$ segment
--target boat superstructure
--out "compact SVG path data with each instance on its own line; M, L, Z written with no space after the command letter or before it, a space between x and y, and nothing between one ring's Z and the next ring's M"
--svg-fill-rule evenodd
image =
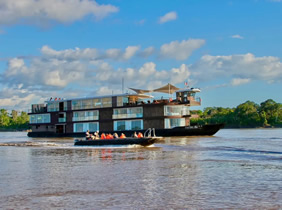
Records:
M137 93L127 93L116 95L100 96L96 96L84 98L64 99L57 98L48 100L43 104L33 104L29 113L30 117L30 124L32 131L28 133L29 137L80 137L84 136L86 131L93 132L99 130L100 132L110 132L125 133L128 137L135 131L144 131L152 127L156 129L156 134L162 136L171 136L170 131L176 130L182 128L186 130L182 135L190 135L187 128L190 126L190 107L193 106L201 105L201 99L195 96L200 90L196 88L190 88L180 89L170 84L153 91L164 93L171 95L175 93L174 98L171 97L167 98L162 97L155 99L149 94L153 90L148 90L132 89ZM204 135L214 135L209 133Z

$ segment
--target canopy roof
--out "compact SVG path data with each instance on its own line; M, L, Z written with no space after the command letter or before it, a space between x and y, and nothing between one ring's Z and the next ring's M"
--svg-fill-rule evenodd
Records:
M132 88L128 88L134 91L139 94L145 94L143 93L153 92L150 90L145 90Z
M180 89L174 86L169 83L168 84L162 87L152 90L146 90L131 88L129 88L139 94L141 94L151 92L160 92L165 93L172 94L176 91Z

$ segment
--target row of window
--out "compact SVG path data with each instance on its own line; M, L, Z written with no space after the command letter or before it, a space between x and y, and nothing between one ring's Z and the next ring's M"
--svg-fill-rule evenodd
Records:
M112 99L113 98L109 97L107 98L85 99L76 100L72 100L72 110L88 109L92 109L104 107L112 107ZM130 118L136 118L143 117L143 111L142 107L138 107L134 108L130 108L114 109L113 112L113 119ZM182 105L178 106L164 106L164 115L167 116L188 115L190 114L189 107L187 106ZM47 110L48 112L59 111L66 111L67 109L67 102L55 102L53 101L48 103ZM117 106L122 106L126 103L128 102L128 98L119 96L118 98L117 96ZM85 116L75 116L75 121L78 121L80 117L84 118L86 115ZM80 114L83 115L83 113Z
M123 121L114 121L114 131L133 130L142 130L143 128L143 120L125 120ZM90 132L94 132L98 130L99 130L99 123L97 122L91 122L89 123L74 123L73 126L73 131L76 132L86 132L88 129ZM181 126L185 126L185 118L171 119L166 118L165 121L165 128L171 128Z
M143 107L134 107L130 108L127 108L113 109L113 113L112 118L115 119L137 118L142 118L143 116ZM99 120L99 110L94 110L90 111L81 111L73 112L73 116L72 121L86 121ZM189 107L182 105L184 106L164 106L164 116L171 116L188 115L190 114ZM34 115L30 115L30 123L50 123L50 114L38 114ZM59 118L59 122L65 122L66 118L65 113L60 113Z
M139 130L143 129L143 120L130 120L128 121L114 121L114 131L129 130ZM99 130L99 123L97 122L92 122L88 123L74 123L73 126L73 131L76 132L86 132L88 129L91 133L92 132Z
M143 128L143 120L122 120L120 121L114 121L114 131L131 130L142 130ZM73 126L73 131L76 132L85 132L88 130L93 132L99 130L99 123L97 122L90 122L88 123L74 123ZM172 119L166 118L165 121L165 128L171 128L179 126L185 126L185 119L183 118ZM50 123L50 115L48 114L41 114L39 115L32 115L30 119L30 123Z
M37 114L35 115L30 115L30 121L28 122L33 123L49 123L51 122L50 118L50 114Z
M179 106L164 106L164 116L174 116L185 115L189 115L190 113L189 107L187 106L181 105Z
M113 114L112 118L114 119L131 118L142 118L143 116L143 108L141 107L136 107L132 108L128 108L116 109L113 110Z
M133 118L142 118L143 116L143 107L135 107L131 108L127 108L113 109L113 113L112 118L114 119ZM181 106L164 106L164 116L171 116L188 115L190 114L189 107L183 105ZM98 109L93 111L86 111L74 112L73 121L81 121L94 120L98 120L99 118L99 113Z
M95 111L87 111L73 112L73 119L71 120L76 121L84 121L99 120L99 111L97 110L93 110Z
M101 108L108 107L112 107L112 97L108 97L104 98L86 99L72 100L72 110L87 109ZM116 98L116 102L117 106L122 106L126 103L128 103L128 99L129 98L120 96Z
M47 104L47 111L49 112L62 111L66 111L67 109L67 102L58 102L60 101L56 102L53 101L49 102Z
M74 123L73 126L73 132L86 132L88 129L91 133L92 132L99 130L99 123L97 122L91 122L89 123Z
M112 107L112 97L108 97L104 98L85 99L73 100L72 101L71 105L72 109L72 110L87 109L91 109L107 107ZM50 101L48 102L47 103L47 111L49 112L62 111L66 111L67 109L67 103L65 100L64 102L58 101ZM122 106L127 103L129 99L127 97L119 96L116 98L116 102L117 106Z

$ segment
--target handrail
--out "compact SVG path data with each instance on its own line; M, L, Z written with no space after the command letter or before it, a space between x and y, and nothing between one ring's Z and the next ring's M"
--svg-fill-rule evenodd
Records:
M145 131L144 136L145 137L152 137L152 131L153 133L153 137L156 137L155 132L155 128L149 128ZM147 134L148 132L148 136Z

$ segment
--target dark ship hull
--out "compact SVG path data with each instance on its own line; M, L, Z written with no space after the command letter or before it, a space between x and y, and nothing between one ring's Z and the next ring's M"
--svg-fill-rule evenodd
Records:
M156 136L166 137L181 136L211 136L215 134L218 130L224 127L224 124L210 124L208 125L203 125L189 126L177 127L170 129L155 129L155 132ZM85 137L85 133L63 133L43 132L29 132L28 135L30 137ZM119 136L122 132L123 133L128 137L132 136L134 132L135 131L100 131L100 135L102 133L111 133L116 132ZM144 133L146 131L144 130L136 130L136 131Z

